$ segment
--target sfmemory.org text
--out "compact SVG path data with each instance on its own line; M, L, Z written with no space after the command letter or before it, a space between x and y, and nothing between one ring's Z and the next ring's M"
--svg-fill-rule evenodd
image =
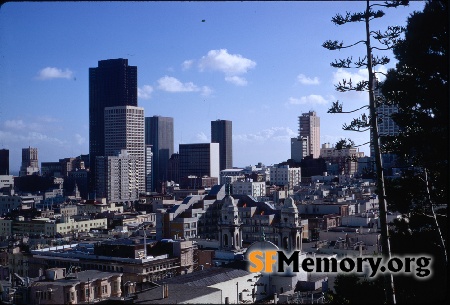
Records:
M248 256L250 263L249 271L252 272L279 273L283 273L288 269L293 272L299 272L301 268L303 271L317 273L362 273L366 274L370 277L375 277L380 274L387 272L402 274L410 274L422 279L431 275L431 268L432 258L425 256L407 256L403 257L397 256L386 259L376 256L348 257L340 259L333 257L320 257L322 256L300 258L299 251L293 251L289 257L282 251L269 250L267 251L256 250L249 253Z

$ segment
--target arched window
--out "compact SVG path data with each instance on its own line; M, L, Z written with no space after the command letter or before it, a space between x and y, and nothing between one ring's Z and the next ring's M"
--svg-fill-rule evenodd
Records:
M288 237L284 237L283 240L283 248L286 250L288 250L289 246L289 239Z

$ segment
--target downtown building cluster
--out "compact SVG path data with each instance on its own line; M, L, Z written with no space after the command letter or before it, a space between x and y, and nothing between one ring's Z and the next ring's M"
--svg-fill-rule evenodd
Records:
M320 144L320 119L313 110L298 116L299 132L297 137L291 139L291 159L268 167L262 164L240 168L233 167L232 122L228 120L211 121L211 143L180 144L176 153L174 147L174 118L158 116L147 116L137 102L137 67L128 65L127 59L100 60L97 67L89 69L89 154L38 164L38 148L23 148L19 177L9 176L9 150L0 150L0 215L0 281L5 288L1 299L18 303L54 304L127 303L189 302L194 303L246 303L271 299L288 301L297 286L310 293L310 298L318 300L329 279L327 275L316 277L305 272L285 276L252 274L243 265L247 249L258 246L301 252L302 258L307 256L306 252L332 256L379 252L378 205L374 182L364 174L370 170L371 160L356 148L337 149L328 143Z

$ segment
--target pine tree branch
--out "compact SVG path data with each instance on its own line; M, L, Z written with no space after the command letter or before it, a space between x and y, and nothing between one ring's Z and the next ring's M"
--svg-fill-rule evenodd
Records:
M370 107L367 105L363 106L357 109L356 109L349 111L342 111L342 103L339 103L339 99L338 101L332 103L332 107L326 112L329 113L346 113L346 114L355 112L365 108L367 109Z

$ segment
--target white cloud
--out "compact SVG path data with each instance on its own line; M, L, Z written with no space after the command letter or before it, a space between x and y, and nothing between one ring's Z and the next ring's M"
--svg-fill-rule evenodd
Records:
M187 70L191 68L194 62L194 60L185 60L182 64L182 68L183 70Z
M318 85L320 82L318 78L319 77L310 78L306 76L303 74L299 74L297 77L297 81L302 84L305 85Z
M198 141L202 143L210 142L209 141L209 140L207 136L204 132L199 132L201 133L197 133L195 139L196 137L196 141Z
M51 137L42 133L36 132L29 132L24 134L20 134L6 131L0 131L0 141L3 141L11 143L17 143L21 142L23 147L29 146L30 141L32 144L34 140L35 141L55 144L62 145L62 146L67 144L67 142L54 137Z
M236 85L239 86L246 86L247 84L247 80L245 78L238 76L228 76L224 78L226 81Z
M335 72L333 72L333 83L337 85L340 81L341 83L343 79L346 79L346 81L352 80L352 84L355 85L359 82L363 80L368 80L368 73L367 69L360 69L356 72L352 73L347 69L340 68ZM378 67L374 70L377 72L383 72L381 73L377 73L376 72L376 76L379 81L383 81L386 77L382 74L383 73L387 73L387 69L386 66L376 66Z
M233 139L243 142L265 142L271 140L280 141L282 142L291 140L289 139L298 135L294 131L287 127L270 127L272 128L262 130L256 133L245 134L241 135L233 135Z
M7 120L4 122L4 126L7 128L12 129L16 129L20 130L26 128L26 124L22 120L18 119L20 120Z
M289 105L303 105L307 104L316 105L324 105L328 104L331 98L327 99L320 95L310 94L312 95L305 96L298 98L290 97L287 103Z
M340 68L335 72L333 72L333 84L337 85L338 83L343 81L344 78L347 82L351 80L353 85L355 85L359 82L364 80L368 80L368 73L366 69L359 69L356 73L352 73L346 69Z
M138 88L138 97L142 99L149 99L151 98L151 94L153 91L153 87L149 85L145 85L141 88Z
M86 143L86 138L85 138L79 134L77 133L73 136L75 136L75 139L78 145L82 145L82 144Z
M220 71L230 76L238 75L246 73L251 69L256 66L256 62L249 59L243 57L239 54L229 54L226 49L221 49L219 50L210 50L207 55L202 57L199 62L199 67L201 71L208 70L213 70Z
M204 96L210 96L213 92L213 90L207 86L203 86L201 89L201 95Z
M158 80L158 84L159 84L158 88L165 91L172 92L191 92L200 91L200 90L196 85L191 82L183 83L174 77L164 76Z
M50 116L41 116L37 117L37 120L41 122L48 123L61 122L61 120L56 118L54 118Z
M39 71L37 78L37 79L42 80L52 79L56 78L60 78L71 79L73 74L73 72L66 68L64 71L61 69L53 67L46 67Z
M376 69L374 70L377 72L382 72L380 73L376 73L376 76L379 81L384 81L386 77L385 76L386 72L387 74L387 70L386 66L380 66Z

